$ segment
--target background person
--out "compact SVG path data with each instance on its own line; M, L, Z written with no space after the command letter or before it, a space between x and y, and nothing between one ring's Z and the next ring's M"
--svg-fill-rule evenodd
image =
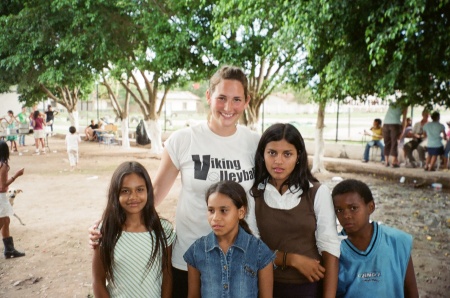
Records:
M431 116L432 121L424 125L423 130L425 137L427 137L427 153L428 153L424 170L427 171L435 171L435 165L438 156L443 156L444 152L444 148L442 143L442 139L447 140L447 136L445 133L445 126L439 122L440 118L440 113L434 111ZM444 165L446 162L444 160Z
M369 154L370 148L375 146L379 147L379 148L381 152L381 162L385 162L384 149L384 145L382 141L383 136L382 135L382 123L381 119L377 118L373 121L373 126L369 129L371 130L371 134L370 134L365 131L364 132L365 134L370 135L372 136L372 140L367 143L365 149L362 162L368 162L369 160Z
M97 129L98 127L97 123L96 125L95 123L93 119L92 118L90 125L88 125L85 129L85 141L89 141L93 140L94 136L94 129Z
M6 142L0 139L0 227L4 245L4 255L5 259L21 257L25 256L25 253L20 252L15 249L13 239L10 234L10 230L9 228L10 222L10 218L14 213L14 212L7 196L8 187L19 177L23 175L24 171L24 168L21 169L9 178L8 179L8 174L10 167L8 162L9 158L9 150L8 146Z
M405 136L413 139L406 143L403 148L406 156L407 162L406 167L411 168L415 168L425 163L425 155L426 149L421 144L425 137L423 129L424 125L428 122L429 112L426 110L422 110L422 118L420 122L415 123L410 133ZM418 151L419 159L420 165L416 160L413 154L414 149Z
M27 115L26 106L22 106L22 111L17 116L18 119L20 124L26 124L28 123L28 119ZM21 133L19 136L19 147L21 146L25 146L25 134Z
M52 105L48 105L47 107L47 111L45 111L46 119L46 125L51 127L51 134L53 134L53 130L54 116L55 116L60 112L56 111L53 111L52 109Z
M35 155L39 155L39 144L41 144L41 150L42 154L45 154L45 140L44 142L45 134L45 122L43 118L43 116L37 109L33 114L32 124L33 128L33 133L35 140Z
M81 139L78 133L76 133L76 129L73 125L69 127L69 132L66 136L65 138L65 142L69 160L70 168L71 172L72 171L77 168L79 156L79 144L81 141Z
M399 168L398 153L398 141L406 124L406 119L407 107L402 107L402 106L391 103L385 116L384 120L383 131L382 129L385 148L384 152L385 158L385 165L388 166L392 165L393 168ZM390 156L392 157L392 161L390 161Z
M17 138L18 138L16 133L17 131L16 124L20 123L19 122L19 121L14 115L13 111L11 110L7 111L9 119L6 119L7 123L8 123L8 127L10 131L10 134L15 134L13 135L9 135L6 137L6 141L10 141L11 143L11 151L13 152L17 152L17 142L16 144Z
M448 161L450 157L449 155L450 153L450 121L447 122L448 129L446 133L447 137L447 140L446 145L444 149L444 160L443 158L444 163L443 166L444 170L448 170Z

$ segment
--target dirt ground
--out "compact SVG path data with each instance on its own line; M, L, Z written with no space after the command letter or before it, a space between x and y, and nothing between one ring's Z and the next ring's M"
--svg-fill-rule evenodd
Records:
M159 159L149 154L147 149L134 147L125 151L119 147L107 147L90 142L82 142L80 150L80 169L70 173L63 138L53 137L49 140L50 152L45 155L34 156L31 137L27 142L28 146L22 147L21 155L15 153L10 157L11 174L25 166L25 174L14 182L10 187L24 191L15 200L14 209L26 226L22 226L16 218L11 217L11 232L17 249L26 252L26 257L6 260L0 257L0 297L92 297L91 278L91 251L87 244L87 230L93 221L100 218L106 201L106 192L112 172L121 161L136 160L145 165L153 178L159 163ZM409 188L394 181L379 180L374 177L339 173L317 174L320 181L332 188L337 182L337 177L347 178L354 177L362 180L370 185L375 195L377 207L373 219L404 230L414 235L414 249L412 255L421 297L449 297L450 289L450 258L449 243L450 227L449 194L430 190ZM174 187L158 210L162 216L173 221L180 182L178 178Z

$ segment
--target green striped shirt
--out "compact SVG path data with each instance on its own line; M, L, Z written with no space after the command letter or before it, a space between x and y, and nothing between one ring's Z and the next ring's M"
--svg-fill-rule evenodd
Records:
M111 297L161 297L162 271L161 252L148 272L146 266L150 258L153 251L152 237L156 237L153 231L151 233L147 232L135 233L123 232L116 245L114 251L114 285L110 283L107 287ZM168 220L160 220L167 238L168 245L172 244L175 238L175 233L171 224Z

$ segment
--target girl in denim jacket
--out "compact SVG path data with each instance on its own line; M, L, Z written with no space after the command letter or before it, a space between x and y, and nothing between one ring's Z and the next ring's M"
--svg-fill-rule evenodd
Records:
M248 202L244 188L238 183L231 181L221 181L211 186L206 193L206 199L208 211L208 221L214 232L200 238L193 243L184 255L184 259L188 265L188 297L272 297L273 279L273 264L274 254L261 240L253 236L244 218L248 208Z

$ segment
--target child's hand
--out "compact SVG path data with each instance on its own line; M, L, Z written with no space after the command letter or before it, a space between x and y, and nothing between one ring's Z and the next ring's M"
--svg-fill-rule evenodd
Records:
M21 169L15 173L14 177L15 175L15 179L16 178L23 175L24 173L24 168Z
M100 220L96 220L93 225L88 229L89 233L89 245L92 249L96 249L98 247L99 243L99 241L102 236L98 227Z
M296 268L303 275L311 282L319 281L320 279L324 278L325 268L320 265L320 261L301 255L295 254L291 254L292 259L291 260L292 267Z

